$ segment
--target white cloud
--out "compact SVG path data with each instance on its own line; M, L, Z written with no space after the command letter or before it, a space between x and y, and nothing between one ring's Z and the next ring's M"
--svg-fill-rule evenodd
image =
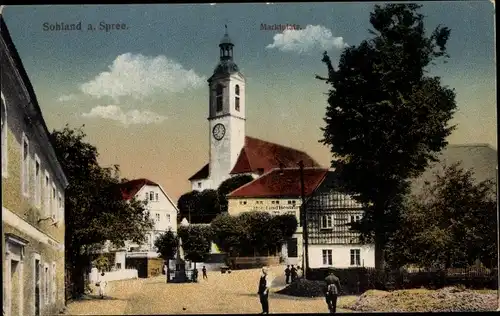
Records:
M174 93L204 86L206 78L197 74L194 70L187 70L180 64L162 55L154 57L145 56L141 54L126 53L118 56L109 67L109 71L102 72L92 80L81 85L80 90L88 95L99 98L107 96L112 98L116 101L121 97L129 96L137 99L141 99L156 92L167 93Z
M77 95L73 94L68 94L70 95L63 95L58 98L58 100L59 102L63 102L72 101L77 99Z
M322 51L334 49L341 49L348 46L344 41L343 37L334 37L330 29L320 25L307 25L304 29L296 30L284 30L283 33L276 34L273 38L274 42L266 46L267 49L278 49L284 52L309 53L315 51Z
M125 112L117 105L108 105L106 106L97 106L91 109L90 112L81 114L83 117L94 118L101 118L120 122L125 125L136 125L143 124L141 125L154 124L158 124L162 122L168 118L166 117L150 111L141 111L136 109Z

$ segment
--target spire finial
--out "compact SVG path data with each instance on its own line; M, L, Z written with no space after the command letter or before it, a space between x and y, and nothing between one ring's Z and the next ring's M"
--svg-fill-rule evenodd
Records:
M227 35L227 24L225 24L225 32Z

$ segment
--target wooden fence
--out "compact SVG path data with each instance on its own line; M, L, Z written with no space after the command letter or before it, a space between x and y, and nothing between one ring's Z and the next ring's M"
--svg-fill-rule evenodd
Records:
M364 292L371 289L388 290L419 288L423 287L428 288L441 288L447 286L462 285L468 288L483 289L487 288L492 289L497 289L497 269L475 268L439 270L432 269L390 270L377 270L373 268L350 268L348 269L334 269L334 273L341 281L344 294L356 294ZM325 267L321 269L313 269L307 275L307 279L322 281L329 272Z

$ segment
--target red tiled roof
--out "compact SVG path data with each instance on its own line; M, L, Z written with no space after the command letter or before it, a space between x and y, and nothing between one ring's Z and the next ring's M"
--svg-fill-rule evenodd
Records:
M263 169L264 173L279 167L281 163L285 167L296 167L298 162L302 160L304 164L304 167L321 167L318 163L306 153L292 148L270 142L247 136L245 139L245 145L241 151L238 159L230 174L235 174L251 172L258 172L258 169Z
M245 146L241 149L240 154L230 174L252 173L265 173L281 165L284 167L296 167L298 162L302 160L305 167L321 167L317 162L306 153L289 147L251 137L245 136ZM207 164L188 180L206 179L209 175L209 164Z
M144 185L151 185L158 186L158 184L154 182L147 179L142 178L140 179L133 180L120 184L120 189L124 200L129 200L133 198Z
M228 198L255 197L301 197L300 168L285 168L283 169L275 169L248 183L228 194ZM304 168L304 186L305 196L310 196L323 180L327 174L329 170L322 168Z

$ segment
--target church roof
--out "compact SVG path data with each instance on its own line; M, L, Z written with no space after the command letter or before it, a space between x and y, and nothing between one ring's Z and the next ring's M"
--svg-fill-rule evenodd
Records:
M321 167L318 163L306 153L302 151L274 143L247 136L245 139L245 144L241 151L237 161L229 174L254 173L265 173L275 168L281 167L296 167L298 162L302 160L305 167ZM188 179L191 181L209 178L209 164L206 165Z
M245 145L241 150L240 154L237 161L230 174L236 174L253 172L258 173L260 168L264 173L281 166L284 167L296 167L298 162L302 160L304 164L304 167L321 167L318 163L306 153L293 148L247 136L245 139Z
M148 185L159 186L158 184L150 180L143 178L139 179L137 179L126 182L122 184L120 184L120 189L124 200L129 200L133 198L139 191L144 185Z
M300 168L287 168L281 169L274 169L251 182L244 185L228 194L228 198L254 198L258 197L262 198L283 197L301 197ZM324 168L304 168L304 192L306 197L311 195L314 191L324 180L329 170Z

